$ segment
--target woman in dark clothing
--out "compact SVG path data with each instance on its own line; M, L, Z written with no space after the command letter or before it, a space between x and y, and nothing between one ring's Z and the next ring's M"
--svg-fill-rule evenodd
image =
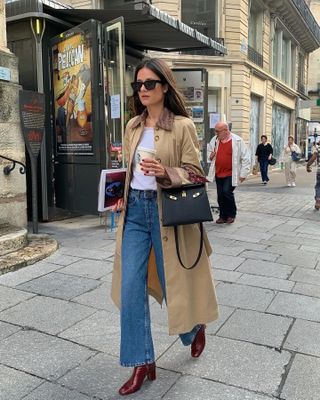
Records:
M262 183L266 185L269 180L268 175L268 169L269 161L272 157L273 151L271 144L267 143L267 136L262 134L261 139L261 143L257 146L256 153L256 159L258 163L259 161L261 174Z

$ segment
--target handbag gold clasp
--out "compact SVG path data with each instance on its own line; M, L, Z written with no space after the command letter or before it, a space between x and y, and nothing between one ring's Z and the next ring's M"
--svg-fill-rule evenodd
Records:
M187 197L187 195L186 191L182 191L181 196L183 197Z
M168 197L172 200L175 200L176 202L177 199L178 198L172 195L171 195Z
M200 192L195 193L193 194L193 198L195 198L199 196L200 196Z

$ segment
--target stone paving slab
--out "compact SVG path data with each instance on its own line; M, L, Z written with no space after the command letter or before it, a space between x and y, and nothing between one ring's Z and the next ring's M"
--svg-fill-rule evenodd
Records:
M57 379L73 368L77 367L82 362L93 356L96 353L84 347L56 337L33 331L20 331L15 334L0 342L0 358L2 363L13 368L53 381Z
M74 263L75 262L81 260L81 258L67 255L62 253L60 249L57 252L47 258L46 257L46 262L60 265L61 266L67 266Z
M3 322L0 321L0 341L8 337L17 332L21 329L21 327L10 324Z
M218 332L216 335L233 339L243 340L248 342L270 346L276 348L280 348L287 332L293 321L292 319L248 310L236 310L224 325Z
M89 400L91 399L87 396L73 390L68 389L63 387L59 385L48 382L47 381L23 399L24 400Z
M288 400L319 400L320 374L320 359L314 357L297 354L292 365L281 394L281 398Z
M102 310L82 320L60 333L59 337L75 342L99 351L105 352L111 355L118 356L120 343L119 315L118 315Z
M190 374L258 392L271 395L275 393L281 381L281 377L284 372L284 369L290 359L290 353L285 351L280 353L262 346L219 337L208 336L207 339L206 349L199 359L192 359L188 353L177 343L171 348L170 352L165 353L159 360L158 365L166 369L172 370L186 374Z
M104 250L95 250L85 249L77 247L62 247L61 250L62 253L68 255L75 256L73 257L78 257L95 260L106 260L108 257L113 256L114 252L113 250L106 251Z
M273 291L265 289L235 284L225 283L220 283L217 289L217 295L220 304L254 310L261 311L265 311L271 302L275 295Z
M46 296L51 297L67 300L71 299L97 287L102 283L99 281L76 276L67 275L59 272L59 273L54 272L47 275L39 277L25 283L21 284L17 286L18 289Z
M296 293L305 295L313 297L317 297L320 298L320 286L318 285L305 284L303 283L297 282L292 290L293 293Z
M215 268L213 271L213 276L216 281L232 282L236 282L241 276L242 274L239 272L232 271L220 269Z
M279 256L278 254L270 253L266 251L260 251L246 250L241 253L241 257L258 260L271 261L276 261L276 260Z
M271 400L272 397L262 395L242 389L237 388L232 386L228 386L220 383L191 376L182 376L162 399L167 400L219 400Z
M267 312L292 317L310 320L313 321L320 322L320 299L304 296L303 295L280 292L278 293L273 301L267 309Z
M219 231L219 236L226 239L237 240L245 242L254 243L259 243L260 241L264 241L269 240L272 235L270 234L264 234L262 233L258 234L258 232L252 232L251 235L247 235L243 236L241 230L240 232L236 231L235 233L229 233L226 231L221 231L220 233ZM218 234L217 231L216 234Z
M258 251L262 251L267 249L267 245L258 243L260 244L255 243L245 242L240 239L241 240L235 240L234 242L234 246L237 246L244 247L245 250L251 250ZM240 255L241 257L241 254Z
M227 306L219 305L219 318L215 321L211 323L207 324L206 330L206 334L210 334L214 335L228 319L232 314L235 310L235 308Z
M0 313L0 320L14 324L36 329L52 334L56 334L68 328L77 322L87 317L95 312L96 310L85 306L69 302L63 300L37 296L31 299Z
M106 274L111 273L113 269L113 264L104 261L82 259L60 270L59 272L71 275L79 276L87 278L96 279L100 279Z
M33 297L34 297L34 294L27 293L23 291L14 289L9 287L1 286L0 287L0 310L4 310L14 306L24 301Z
M213 241L212 249L214 254L213 257L215 257L215 254L225 255L232 256L237 256L245 250L245 247L235 246L229 245L231 246L226 246L218 244L215 244Z
M110 295L111 291L111 281L106 279L101 285L94 289L72 299L72 301L81 304L86 305L98 309L103 309L115 313L120 312L113 302Z
M286 349L301 353L307 354L315 356L320 357L320 324L318 323L297 319L294 323L292 328L285 342L283 347Z
M118 390L122 385L130 376L132 369L119 367L118 359L105 354L99 354L59 379L59 383L71 388L75 389L92 397L96 396L96 398L104 400L119 400L124 398L117 394ZM173 372L157 368L157 378L154 382L147 381L138 392L126 398L140 400L147 400L160 399L170 388L180 376L180 374Z
M16 400L21 399L31 391L37 387L42 383L42 380L36 377L17 370L0 365L0 377L1 375L0 384L0 400Z
M244 272L250 274L266 276L278 278L283 279L287 279L292 272L294 268L288 265L284 265L277 263L259 260L246 259L237 269L238 272Z
M162 304L162 308L160 305L157 301L154 301L150 306L150 310L151 320L153 324L162 326L166 328L167 328L168 324L168 317L167 308L165 303ZM150 299L150 304L152 300L153 299Z
M308 268L312 269L315 268L318 258L317 254L313 253L307 253L303 251L299 251L300 254L288 254L280 256L277 260L277 262L281 264L285 264L294 266Z
M256 275L246 274L242 274L242 275L237 281L237 283L247 285L254 286L262 288L266 288L274 290L281 291L291 292L292 288L294 287L295 283L287 280L270 277Z
M282 235L278 234L267 240L262 240L261 243L264 244L275 245L279 245L279 243L282 243L284 247L288 244L291 245L296 244L297 246L308 243L308 245L313 246L316 248L319 246L319 241L315 239L310 239L307 241L300 237L296 236L297 237L293 237L286 235Z
M245 261L245 259L240 257L236 257L229 255L213 254L210 256L211 264L214 268L229 270L235 270L241 263Z
M294 271L290 278L290 280L309 284L320 285L320 270L313 270L305 268L301 268L297 267Z
M54 271L59 270L62 266L46 262L46 260L40 262L21 269L16 271L10 272L0 276L0 284L5 286L14 287L20 284L41 276L45 275Z
M119 316L106 311L102 310L74 325L60 334L59 337L61 337L86 346L106 353L119 358L120 338L120 326ZM177 340L177 336L169 336L167 327L152 325L152 333L154 344L156 357L158 357L164 352Z

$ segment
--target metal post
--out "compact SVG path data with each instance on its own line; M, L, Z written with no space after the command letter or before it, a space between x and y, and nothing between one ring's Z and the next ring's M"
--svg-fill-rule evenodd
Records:
M42 40L44 32L46 27L45 23L45 19L37 19L35 20L31 19L30 22L32 31L35 39L36 50L37 78L37 88L39 93L43 93L43 70L42 47ZM47 165L46 142L45 137L41 145L40 163L41 169L41 184L42 206L42 217L44 221L49 219L48 207L47 184ZM37 27L39 27L39 31L36 30Z
M37 187L37 158L33 157L30 157L31 165L32 188L32 213L33 229L33 233L36 234L38 233L38 208Z

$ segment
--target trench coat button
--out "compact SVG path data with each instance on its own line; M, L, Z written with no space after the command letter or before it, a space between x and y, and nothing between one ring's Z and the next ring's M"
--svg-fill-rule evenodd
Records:
M156 125L155 130L158 131L159 129L158 125L157 127Z
M168 241L168 237L166 236L164 236L163 239L163 241Z
M158 141L159 140L159 136L157 134L155 137L155 141Z

